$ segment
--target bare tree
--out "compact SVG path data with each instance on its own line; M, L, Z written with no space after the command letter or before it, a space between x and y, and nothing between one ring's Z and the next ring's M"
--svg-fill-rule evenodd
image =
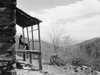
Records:
M63 34L62 41L61 43L63 44L61 44L63 48L63 52L62 50L63 54L63 59L66 60L66 56L68 59L70 57L71 47L72 46L74 42L70 35L66 35L68 34L64 35Z
M57 51L61 44L61 39L63 34L63 30L58 28L58 26L56 29L55 27L49 35L51 42L53 46L55 56L56 54L57 56Z
M49 33L49 37L53 46L54 54L56 55L52 55L50 61L51 59L51 63L55 63L56 62L57 64L60 60L58 61L56 61L57 56L59 56L61 58L61 62L63 59L64 61L68 59L65 58L68 57L70 58L71 55L68 53L70 53L70 49L74 42L74 40L68 35L63 31L65 30L58 27L55 28L53 28L51 33ZM58 54L59 54L60 55L58 55Z

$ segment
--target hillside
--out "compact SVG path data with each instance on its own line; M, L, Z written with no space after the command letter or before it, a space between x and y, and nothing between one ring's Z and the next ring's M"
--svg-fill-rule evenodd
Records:
M100 70L100 38L92 38L94 39L87 40L83 42L79 43L76 45L75 45L72 47L73 53L72 53L74 57L74 59L76 59L82 64L84 64L93 68L94 69Z
M92 38L94 39L87 40L83 42L77 44L73 46L71 46L71 48L67 50L67 49L64 51L63 52L64 48L60 47L58 51L58 55L63 58L64 55L65 57L65 61L70 62L74 61L73 60L77 61L81 64L83 64L89 66L93 68L98 69L100 68L100 63L99 65L100 61L100 38ZM53 45L45 41L41 40L42 57L43 61L44 62L49 62L50 60L50 56L54 54L53 51ZM38 49L38 43L35 43L35 49ZM16 45L18 48L18 41ZM31 43L32 43L31 39L30 42Z

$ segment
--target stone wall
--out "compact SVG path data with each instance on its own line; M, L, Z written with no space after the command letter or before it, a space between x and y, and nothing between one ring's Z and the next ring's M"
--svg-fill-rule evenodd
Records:
M16 23L16 0L0 0L0 55L4 54L2 55L9 53L9 51L11 55L12 53L12 58L15 52L15 48L14 50L15 45L14 47L15 42L15 38L14 37L16 33L16 27L15 29Z

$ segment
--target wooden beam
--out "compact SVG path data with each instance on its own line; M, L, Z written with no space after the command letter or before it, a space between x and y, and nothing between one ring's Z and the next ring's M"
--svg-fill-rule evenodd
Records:
M40 52L33 50L16 50L17 53L26 53L37 54L42 54Z

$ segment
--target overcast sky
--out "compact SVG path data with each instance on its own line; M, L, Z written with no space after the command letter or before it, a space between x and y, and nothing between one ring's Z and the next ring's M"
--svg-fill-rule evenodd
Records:
M46 39L48 35L48 33L52 31L52 28L59 27L65 31L63 32L69 35L75 39L79 40L83 40L90 39L96 37L100 37L100 0L18 0L17 5L20 8L24 11L31 15L31 16L36 17L42 20L43 22L39 25L41 25L41 35L42 39ZM20 32L20 30L17 26L18 32L19 34Z

